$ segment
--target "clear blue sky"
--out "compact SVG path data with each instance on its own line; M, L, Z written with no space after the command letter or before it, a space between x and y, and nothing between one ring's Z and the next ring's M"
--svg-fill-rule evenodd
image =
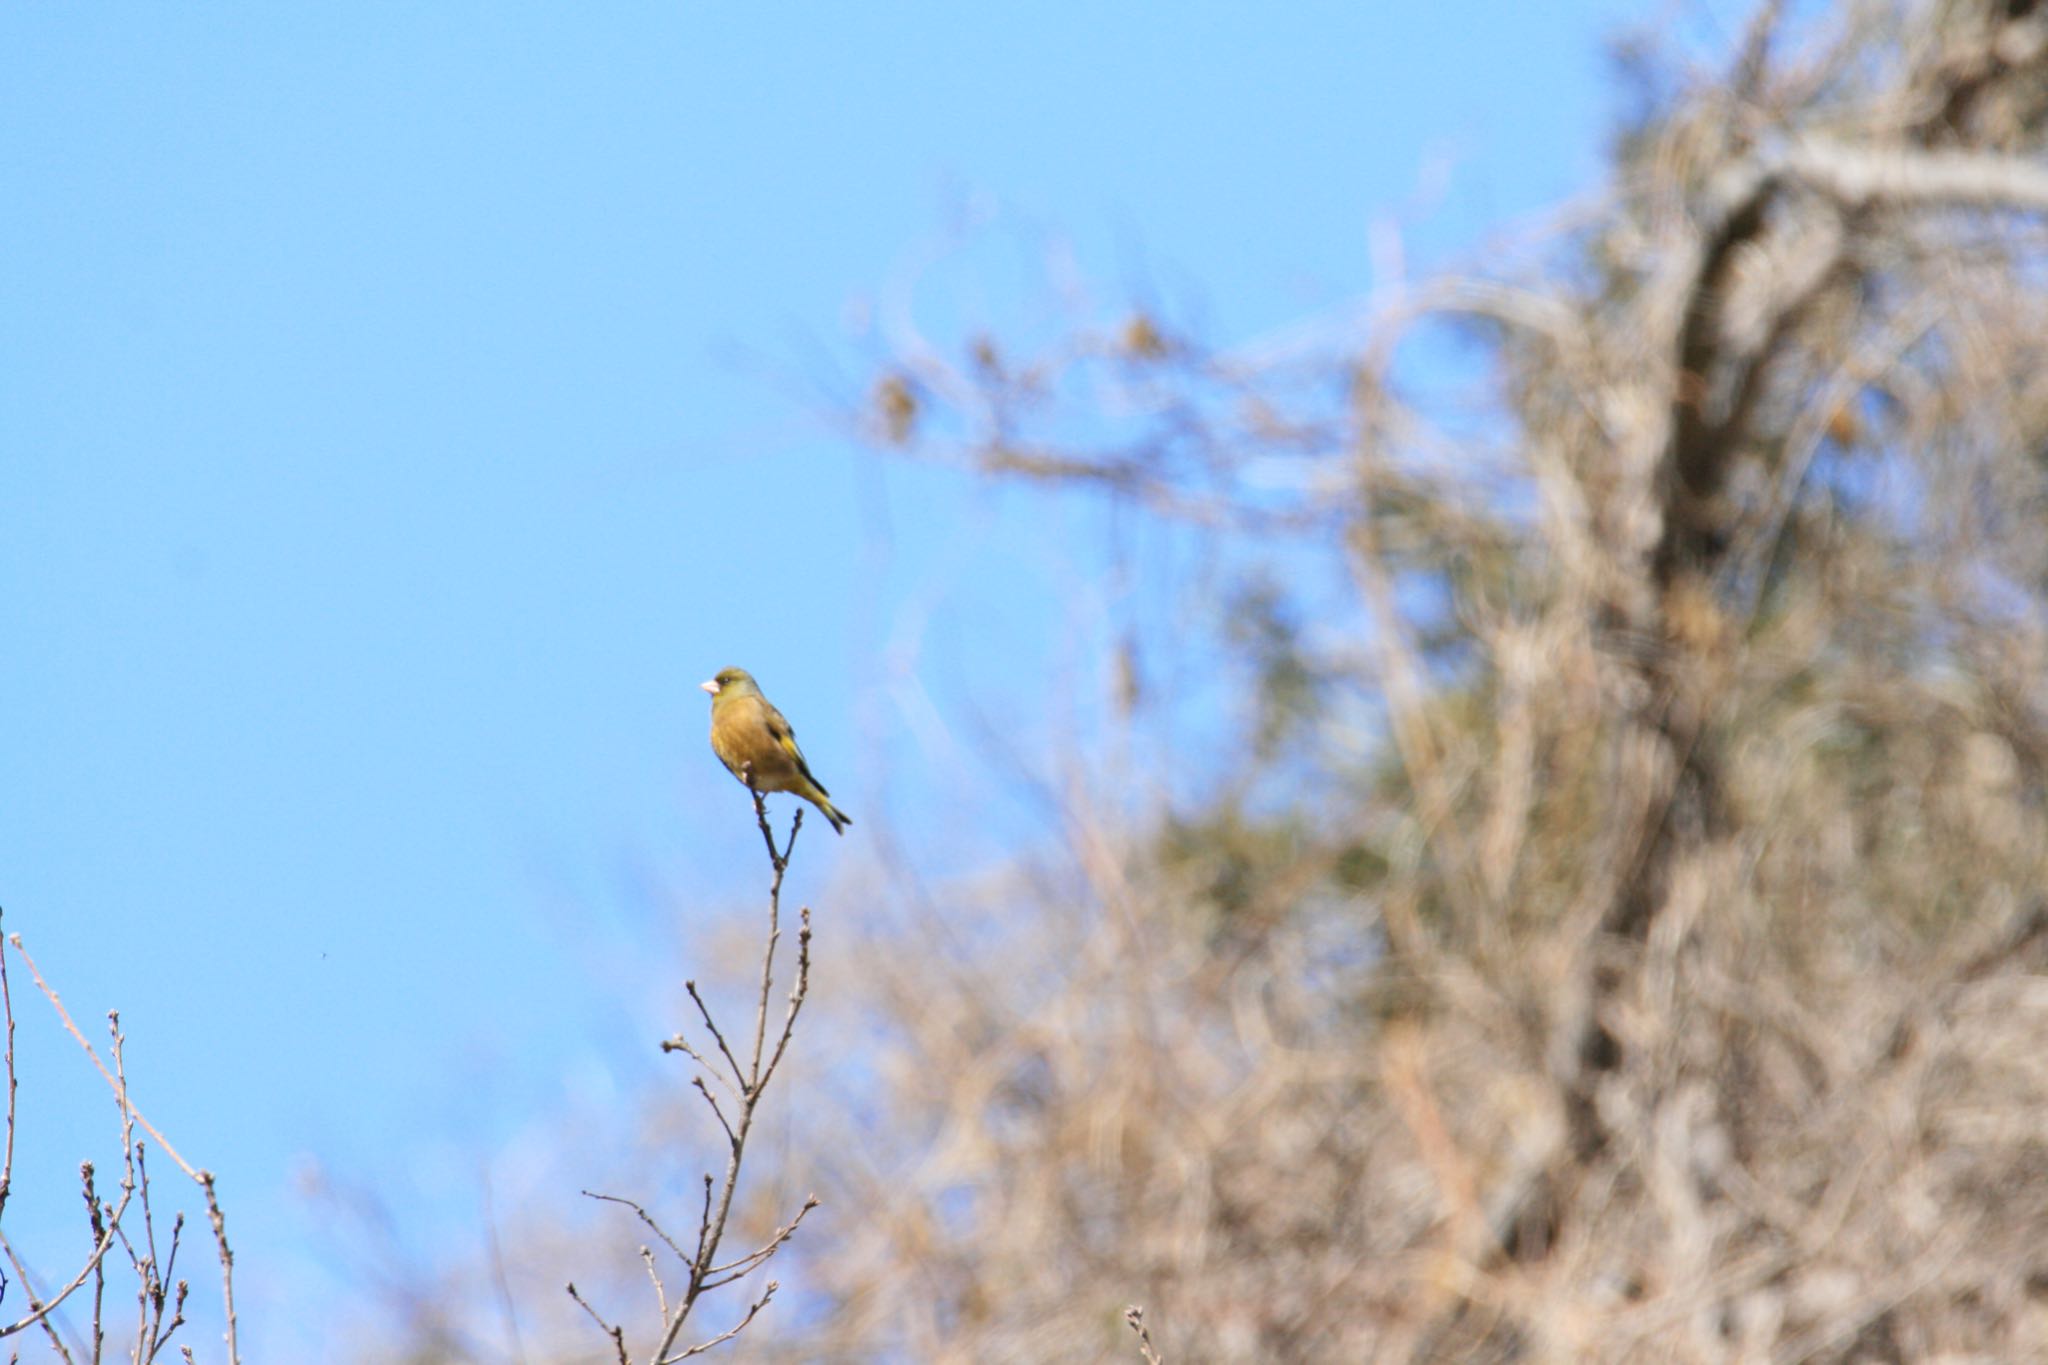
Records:
M1049 605L1004 572L1004 526L963 539L977 495L936 473L889 471L891 556L874 554L873 463L807 410L804 384L860 370L847 319L968 198L1067 232L1107 287L1144 277L1198 280L1218 340L1236 340L1367 288L1366 228L1442 161L1450 178L1414 240L1441 255L1594 180L1611 96L1600 42L1627 7L1610 0L1531 6L1467 2L1430 5L10 5L0 15L0 904L85 1020L122 1007L143 1104L190 1156L220 1172L239 1246L248 1332L274 1359L307 1351L307 1306L288 1312L320 1235L291 1178L307 1159L367 1177L491 1146L571 1091L641 1084L652 1039L615 997L656 884L709 904L756 879L739 793L706 753L700 678L731 662L758 673L855 819L880 799L860 718L906 755L924 740L874 690L901 609L946 565L957 595L1021 627L971 643L1005 666ZM6 1226L33 1245L111 1123L56 1047L24 1037L25 1169ZM888 784L897 815L942 808L952 795L912 760ZM859 854L863 826L813 850L812 878Z

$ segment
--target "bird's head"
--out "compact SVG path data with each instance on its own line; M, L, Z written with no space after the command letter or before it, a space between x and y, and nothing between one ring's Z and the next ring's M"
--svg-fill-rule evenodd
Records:
M725 668L708 681L700 684L701 689L716 699L729 696L758 693L758 688L750 674L740 668Z

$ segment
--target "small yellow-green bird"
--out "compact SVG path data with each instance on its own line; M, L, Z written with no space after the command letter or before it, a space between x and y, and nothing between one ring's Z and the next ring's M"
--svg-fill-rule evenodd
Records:
M712 697L710 737L714 753L733 775L759 792L790 792L812 803L840 834L852 821L832 805L827 791L813 776L784 715L763 696L753 677L744 670L729 667L699 686Z

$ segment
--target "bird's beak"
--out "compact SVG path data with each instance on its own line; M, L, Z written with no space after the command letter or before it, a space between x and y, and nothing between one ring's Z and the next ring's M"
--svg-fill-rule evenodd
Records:
M714 679L700 684L700 689L709 694L715 696L721 691L720 686Z

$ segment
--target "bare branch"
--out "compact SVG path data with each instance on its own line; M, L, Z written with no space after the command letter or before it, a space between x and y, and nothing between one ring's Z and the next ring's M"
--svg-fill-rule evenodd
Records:
M671 1365L671 1362L687 1359L706 1352L714 1347L732 1339L747 1327L772 1298L779 1288L779 1283L771 1280L767 1285L761 1298L751 1304L743 1318L731 1328L706 1341L690 1347L678 1354L661 1358L661 1365Z
M1907 145L1857 145L1815 134L1801 136L1775 156L1767 155L1748 173L1760 177L1784 174L1855 209L1872 204L1922 206L1947 204L2035 213L2048 212L2048 168L2038 161L1995 152L1955 150L1927 150Z
M693 1084L700 1092L726 1135L729 1145L737 1145L738 1140L731 1125L726 1118L716 1098L705 1083L702 1076L693 1077Z
M1125 1321L1137 1336L1139 1348L1143 1359L1150 1365L1163 1365L1162 1359L1153 1346L1145 1320L1142 1306L1134 1304L1127 1307L1124 1314Z
M687 1264L690 1259L642 1205L630 1199L586 1190L580 1191L584 1196L593 1200L620 1204L633 1210L643 1224L647 1227L667 1246L680 1262Z
M225 1319L225 1337L230 1365L239 1365L238 1327L233 1288L233 1255L225 1231L224 1216L217 1198L214 1177L212 1172L201 1170L197 1177L203 1192L209 1221L215 1241L218 1260L221 1268L222 1293Z
M767 1261L792 1237L808 1213L819 1205L819 1199L814 1195L808 1197L793 1219L776 1230L762 1246L725 1265L711 1267L706 1275L724 1277L713 1280L707 1279L706 1288L716 1288L741 1278Z
M570 1281L565 1288L572 1299L596 1324L599 1329L613 1344L618 1365L631 1365L625 1342L622 1327L608 1323L581 1294L574 1283Z
M747 1073L729 1047L723 1034L716 1024L706 1003L703 999L694 980L686 980L686 992L697 1007L704 1023L731 1068L735 1082L743 1095L747 1080ZM693 1057L697 1056L694 1050L684 1049ZM664 1043L664 1050L671 1050L668 1045Z
M6 964L6 943L0 940L0 1014L4 1014L6 1035L5 1048L5 1068L7 1085L4 1159L0 1159L0 1214L4 1214L7 1199L11 1191L14 1160L16 1125L17 1079L14 1048L16 1023L12 1007Z
M752 789L751 769L742 766L771 866L768 922L754 1012L754 1028L742 1061L693 980L685 988L732 1075L731 1097L735 1106L729 1114L701 1072L691 1079L726 1136L727 1158L722 1179L706 1174L695 1249L686 1255L644 1207L632 1200L584 1191L587 1196L629 1206L683 1264L688 1277L673 1300L649 1249L642 1247L642 1260L656 1293L661 1323L660 1337L646 1361L658 1365L695 1356L738 1335L766 1306L777 1289L773 1281L734 1327L677 1354L677 1344L702 1294L744 1278L770 1259L794 1234L817 1200L812 1196L789 1222L776 1230L762 1246L723 1264L716 1257L731 1218L748 1140L767 1087L784 1056L809 987L811 928L808 907L802 910L796 973L773 1044L769 1036L777 951L780 943L780 895L787 867L803 819L800 809L793 818L787 842L778 847L769 823L763 794ZM725 1085L725 1077L678 1033L662 1044L664 1051L682 1051ZM625 1359L622 1330L604 1322L585 1306Z
M125 1087L109 1069L75 1023L58 995L44 979L31 955L27 951L18 932L8 936L8 941L29 969L36 986L56 1012L63 1026L84 1051L102 1077L114 1092L126 1112L157 1142L159 1149L196 1182L202 1183L199 1171L188 1163L141 1112L126 1099Z

